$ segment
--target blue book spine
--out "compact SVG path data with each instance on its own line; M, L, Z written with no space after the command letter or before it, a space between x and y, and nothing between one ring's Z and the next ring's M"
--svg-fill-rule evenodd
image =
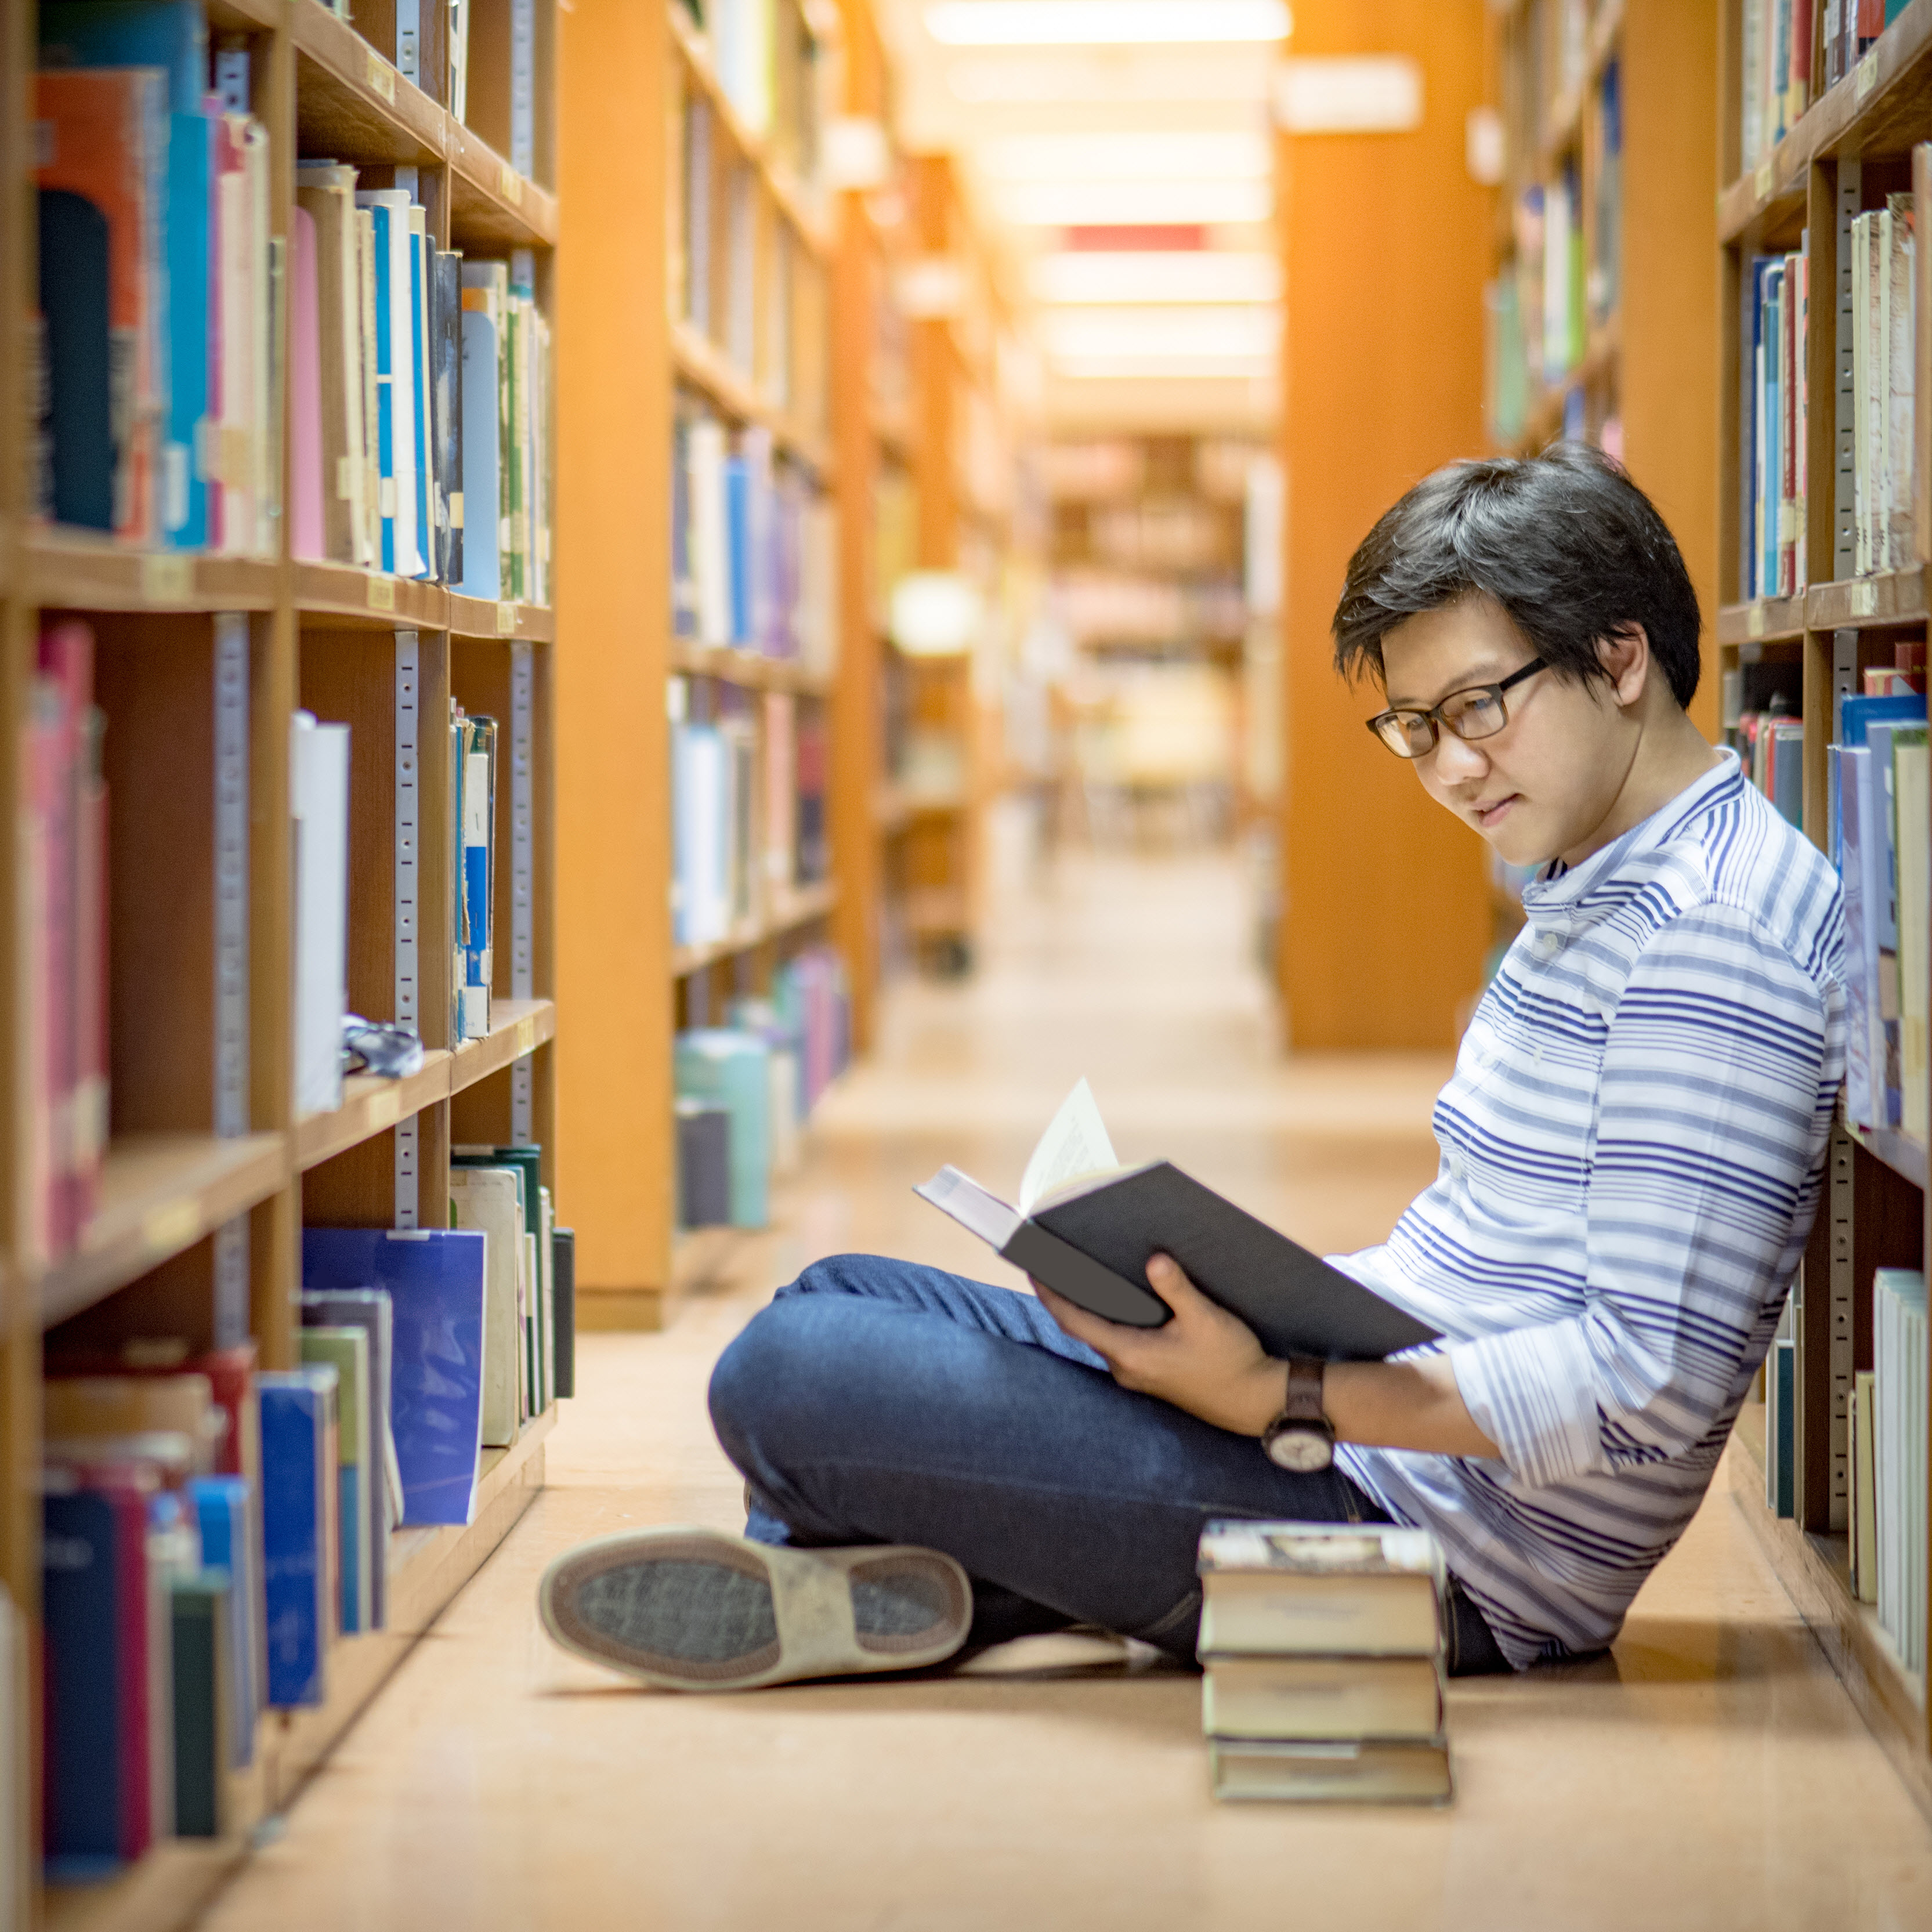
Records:
M167 439L162 470L162 522L167 543L182 550L204 548L208 540L207 479L202 470L202 425L208 412L212 355L209 332L210 221L214 123L208 116L196 112L175 114L171 119L168 166L168 308L171 355Z
M356 1528L360 1521L362 1469L357 1466L338 1466L338 1520L340 1526L340 1627L346 1634L361 1631L360 1595L362 1587L360 1539Z
M262 1651L259 1599L259 1571L255 1557L249 1486L242 1478L196 1478L188 1486L201 1539L204 1568L227 1572L230 1582L226 1606L230 1622L230 1762L232 1768L244 1768L252 1761L256 1718L261 1706Z
M263 1484L262 1507L268 1696L271 1705L284 1707L320 1704L325 1696L324 1669L329 1614L324 1594L326 1572L323 1497L326 1399L304 1375L265 1372L258 1376Z
M748 466L742 457L731 457L724 464L732 643L741 647L753 642L752 562L751 556L750 506L751 484Z
M1774 1439L1767 1444L1768 1470L1774 1485L1773 1507L1778 1517L1795 1517L1796 1385L1796 1344L1792 1340L1780 1338L1773 1342L1771 1383L1775 1394L1770 1420L1774 1426Z
M393 574L396 567L395 496L396 485L390 278L391 273L390 209L378 202L373 208L376 287L374 306L376 347L378 460L380 488L381 568Z
M498 334L495 323L487 310L465 308L461 317L463 495L466 508L461 593L480 598L497 600L501 596L497 508L499 500L498 404Z
M412 232L410 236L411 319L411 353L413 374L414 446L417 455L415 473L417 530L421 562L416 575L424 578L434 577L434 521L430 500L434 446L430 432L429 415L430 398L428 371L424 360L428 334L427 300L424 259L424 237Z
M1767 273L1767 320L1765 370L1766 448L1764 469L1763 554L1761 563L1762 596L1778 596L1781 585L1779 564L1782 483L1781 361L1784 279L1782 266L1774 266Z
M120 1568L115 1506L104 1495L83 1491L44 1498L43 1505L43 1622L44 1654L44 1835L50 1876L104 1876L119 1862L122 1852L122 1781L128 1747L118 1691L120 1670Z
M86 68L156 66L166 73L170 110L178 115L196 112L206 88L208 65L206 19L202 0L43 0L37 14L40 65Z
M481 1445L485 1237L478 1232L444 1229L412 1231L309 1228L303 1232L303 1277L306 1290L386 1288L392 1300L391 1378L392 1417L404 1498L404 1526L466 1525L473 1516L477 1462Z

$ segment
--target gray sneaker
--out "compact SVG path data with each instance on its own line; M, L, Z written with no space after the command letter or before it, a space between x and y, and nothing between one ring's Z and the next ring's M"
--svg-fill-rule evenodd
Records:
M811 1550L774 1547L700 1527L670 1526L616 1534L583 1545L554 1561L539 1584L539 1606L548 1633L567 1651L659 1686L688 1690L746 1689L808 1678L917 1668L942 1661L962 1647L971 1624L972 1595L968 1575L954 1559L932 1550L900 1545Z

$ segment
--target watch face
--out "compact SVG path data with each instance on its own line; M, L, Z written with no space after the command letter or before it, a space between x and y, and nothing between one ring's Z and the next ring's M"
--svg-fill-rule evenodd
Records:
M1275 1435L1267 1444L1267 1453L1277 1466L1293 1473L1316 1473L1329 1468L1333 1460L1333 1444L1325 1432L1319 1430L1288 1428Z

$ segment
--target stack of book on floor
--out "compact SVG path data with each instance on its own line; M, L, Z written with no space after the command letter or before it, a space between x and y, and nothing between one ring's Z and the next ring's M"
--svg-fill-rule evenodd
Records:
M1452 1794L1444 1696L1447 1574L1439 1547L1428 1532L1392 1526L1222 1520L1208 1525L1198 1547L1204 1598L1198 1651L1205 1669L1203 1710L1216 1798L1318 1802L1445 1802Z

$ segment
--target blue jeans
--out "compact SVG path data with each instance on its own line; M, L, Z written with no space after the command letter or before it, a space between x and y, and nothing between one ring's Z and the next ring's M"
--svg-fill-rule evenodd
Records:
M1096 1352L1066 1335L1032 1297L889 1258L849 1254L816 1263L760 1312L721 1356L710 1387L710 1414L722 1446L751 1486L749 1537L803 1546L898 1542L938 1548L958 1560L974 1582L974 1646L1084 1623L1143 1640L1185 1660L1194 1657L1201 1600L1195 1560L1201 1529L1214 1517L1387 1521L1384 1512L1337 1469L1299 1475L1273 1466L1254 1440L1221 1430L1155 1398L1120 1388ZM1466 1672L1507 1668L1474 1607L1456 1592L1450 1667Z

